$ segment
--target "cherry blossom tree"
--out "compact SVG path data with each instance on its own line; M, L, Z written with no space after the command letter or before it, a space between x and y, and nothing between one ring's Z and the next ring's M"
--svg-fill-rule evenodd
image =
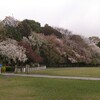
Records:
M8 61L11 60L16 63L17 61L24 62L27 60L27 57L25 53L26 53L26 49L21 46L19 46L16 40L11 39L7 39L7 40L0 42L0 55L1 55L7 58Z

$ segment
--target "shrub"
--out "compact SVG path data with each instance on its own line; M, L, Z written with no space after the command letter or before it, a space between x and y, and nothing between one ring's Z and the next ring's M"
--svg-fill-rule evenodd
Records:
M1 69L1 72L5 73L6 71L6 67L4 65Z
M15 68L10 66L6 67L6 72L14 72Z

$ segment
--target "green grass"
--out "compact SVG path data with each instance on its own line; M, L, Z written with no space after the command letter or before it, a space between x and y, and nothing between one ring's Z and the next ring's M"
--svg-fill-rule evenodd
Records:
M93 68L89 67L87 68L81 67L83 68L55 68L43 70L35 70L30 73L33 74L41 74L50 75L54 75L67 76L76 76L89 77L100 77L100 67L91 67Z
M100 100L100 81L92 81L74 80L60 79L56 79L38 78L20 77L16 77L0 76L0 100Z

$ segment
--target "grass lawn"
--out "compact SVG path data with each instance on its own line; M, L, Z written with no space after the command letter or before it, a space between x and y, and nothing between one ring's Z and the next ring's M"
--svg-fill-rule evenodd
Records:
M0 76L0 100L100 100L100 81L90 81L76 80L58 79L52 79L42 78L38 78L22 77Z
M87 68L83 67L81 68L54 68L43 70L35 70L30 73L33 74L40 74L53 75L67 76L76 76L89 77L100 77L100 67L89 67Z

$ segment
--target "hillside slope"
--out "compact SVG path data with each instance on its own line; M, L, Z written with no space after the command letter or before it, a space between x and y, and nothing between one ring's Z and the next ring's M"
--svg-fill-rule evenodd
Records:
M100 48L96 45L93 42L91 38L90 39L82 37L83 36L76 35L69 31L61 28L54 28L50 26L47 24L43 27L42 28L40 23L33 20L30 20L26 19L22 21L15 20L15 19L10 17L6 17L0 24L0 59L1 63L7 64L10 65L14 65L17 63L18 65L22 64L22 65L26 64L30 64L31 66L35 63L39 63L44 64L48 66L56 66L66 64L66 65L71 64L76 64L80 63L87 64L100 64ZM13 40L14 42L14 43L12 42ZM23 53L23 57L22 55Z

